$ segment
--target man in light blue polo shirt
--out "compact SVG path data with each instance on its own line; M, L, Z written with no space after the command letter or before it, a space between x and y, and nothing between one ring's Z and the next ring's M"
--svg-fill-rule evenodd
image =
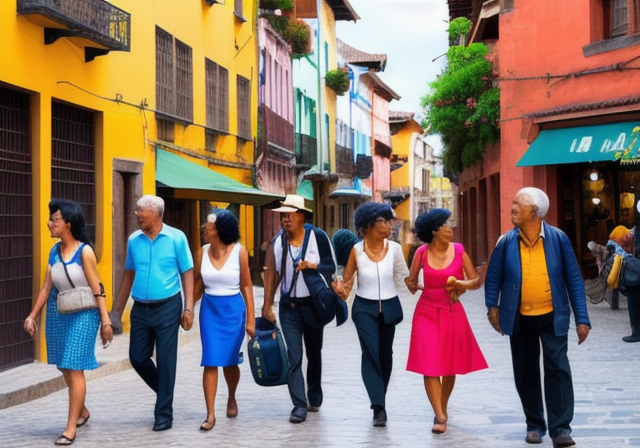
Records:
M172 428L173 412L172 405L175 385L179 324L187 331L193 324L194 282L193 260L185 233L163 223L164 201L158 196L146 195L138 200L136 214L139 230L130 235L128 242L125 269L121 287L116 303L116 313L121 316L129 296L135 300L131 313L131 322L129 356L132 366L140 376L157 395L153 431L162 431ZM185 297L185 306L183 310L181 295L181 281ZM157 365L152 358L155 346Z

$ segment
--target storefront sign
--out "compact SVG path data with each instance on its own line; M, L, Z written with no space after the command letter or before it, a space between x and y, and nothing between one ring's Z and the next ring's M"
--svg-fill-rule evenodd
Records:
M625 163L635 163L640 162L638 151L640 147L640 124L636 122L623 122L589 126L557 129L543 130L517 164L517 166L527 166L619 160Z

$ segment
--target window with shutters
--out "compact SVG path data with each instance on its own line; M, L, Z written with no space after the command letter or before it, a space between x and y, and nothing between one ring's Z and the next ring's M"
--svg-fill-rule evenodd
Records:
M209 59L205 59L206 109L206 124L209 129L222 133L229 133L229 87L228 70Z
M237 75L237 118L238 122L237 127L238 127L237 132L238 137L247 140L252 140L251 131L251 84L250 80L239 75Z
M95 169L94 117L92 112L64 104L53 102L52 107L51 178L51 198L60 198L72 200L79 203L82 207L86 222L86 234L94 243L96 236Z
M162 119L171 119L176 121L193 122L193 70L192 51L191 47L176 39L170 34L156 26L156 110L167 115Z

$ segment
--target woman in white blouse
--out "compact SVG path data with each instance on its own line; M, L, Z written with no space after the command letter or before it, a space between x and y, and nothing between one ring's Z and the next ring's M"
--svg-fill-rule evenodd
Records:
M394 214L390 206L386 204L370 202L362 205L355 211L355 224L363 240L354 245L344 270L344 280L333 284L336 293L346 300L353 285L354 279L357 273L357 284L356 295L352 309L352 317L357 330L362 352L361 374L373 409L373 426L386 426L387 417L385 407L385 397L392 370L392 348L396 325L403 320L403 313L396 286L402 287L409 273L400 244L388 240L391 233Z
M240 237L238 221L230 211L222 209L216 209L207 216L207 221L202 227L205 244L202 248L202 257L196 257L195 297L203 296L200 311L200 330L202 345L203 386L207 411L207 417L200 427L200 431L210 431L215 425L215 405L218 377L218 367L222 367L228 388L227 417L232 418L237 416L238 410L235 394L240 379L239 352L245 333L250 337L254 336L255 326L253 290L250 273L248 251L238 243Z

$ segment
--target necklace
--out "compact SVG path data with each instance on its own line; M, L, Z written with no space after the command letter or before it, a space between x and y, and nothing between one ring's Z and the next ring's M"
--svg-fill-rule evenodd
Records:
M384 254L386 247L386 243L385 245L383 241L382 247L379 251L375 252L371 249L369 244L365 241L364 248L365 252L369 257L371 259L381 259L384 255Z

